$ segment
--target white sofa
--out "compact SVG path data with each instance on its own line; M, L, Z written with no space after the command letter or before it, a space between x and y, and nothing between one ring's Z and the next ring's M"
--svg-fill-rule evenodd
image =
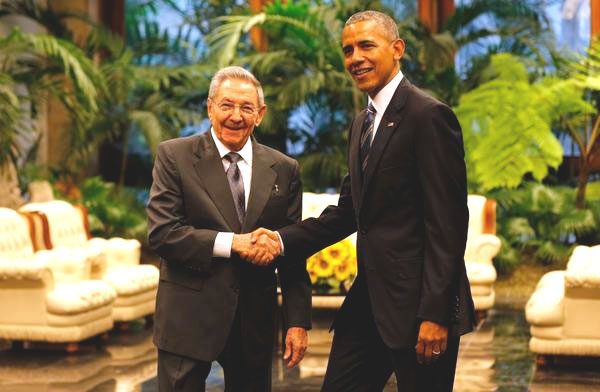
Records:
M545 274L540 280L534 292L527 303L525 311L527 320L530 324L531 338L529 346L531 351L539 355L596 356L600 356L600 245L592 247L576 246L570 258L565 271L552 271Z
M48 202L25 204L20 210L30 214L34 224L34 236L37 246L50 249L67 249L85 254L92 263L92 276L103 280L111 285L117 291L117 297L114 304L113 315L114 320L123 322L150 315L154 313L159 274L158 268L152 265L140 264L140 243L136 240L117 238L106 239L100 238L89 238L89 230L87 226L87 215L85 209L76 207L65 201L59 200L46 201Z
M499 252L501 244L499 238L494 235L495 229L495 203L479 195L468 195L468 206L470 214L467 243L465 253L466 267L476 310L485 311L493 306L495 299L494 284L496 280L496 271L492 262L493 257ZM303 219L310 217L318 217L323 210L329 205L337 205L339 194L320 194L303 192ZM330 301L338 301L332 306L338 306L341 300L332 298L323 298L325 308L331 306ZM315 298L312 306L319 307L322 299ZM352 234L349 239L356 244L356 234Z
M46 251L34 252L30 236L30 229L26 218L12 209L0 208L0 310L0 338L10 340L60 342L76 342L109 330L113 327L112 308L116 295L115 289L103 281L89 279L91 267L85 257L68 251Z
M468 195L469 221L465 258L467 273L471 288L475 309L479 311L485 311L493 307L495 300L495 293L494 286L497 276L493 263L493 258L499 252L501 245L500 239L495 234L495 202L480 195Z

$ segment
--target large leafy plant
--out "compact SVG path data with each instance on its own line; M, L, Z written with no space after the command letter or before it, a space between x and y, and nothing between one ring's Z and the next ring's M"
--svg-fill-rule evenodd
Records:
M135 238L145 243L147 231L146 218L143 204L138 199L134 191L125 189L121 192L115 192L115 184L103 181L100 177L92 177L85 180L81 185L81 198L73 201L82 204L87 208L91 235L108 238L115 236L127 238Z
M11 159L14 163L23 152L17 142L18 138L36 131L35 120L39 111L39 105L51 97L58 98L73 115L74 130L82 130L97 111L98 90L103 86L102 79L90 59L86 57L84 52L68 41L45 34L36 34L24 33L15 28L6 36L0 39L0 123L0 165Z
M530 82L526 67L518 58L508 54L500 54L492 57L490 66L487 71L488 81L462 96L456 111L463 130L470 187L472 191L483 192L498 188L515 188L521 184L528 175L539 182L546 177L550 168L557 168L561 162L563 153L561 145L553 132L553 125L558 124L562 116L580 115L591 110L591 106L583 98L582 89L572 82L549 77L536 82Z
M489 195L498 201L497 218L498 235L503 243L500 254L495 258L496 266L502 271L509 271L527 257L544 264L564 265L568 259L573 247L578 244L600 243L600 203L591 203L588 209L575 209L576 190L569 187L553 187L531 182L517 189L506 189L493 191Z

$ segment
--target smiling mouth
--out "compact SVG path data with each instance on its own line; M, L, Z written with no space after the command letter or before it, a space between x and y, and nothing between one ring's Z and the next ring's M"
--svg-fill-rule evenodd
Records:
M352 75L356 77L360 77L372 71L374 69L370 68L360 68L362 69L357 69L352 71Z

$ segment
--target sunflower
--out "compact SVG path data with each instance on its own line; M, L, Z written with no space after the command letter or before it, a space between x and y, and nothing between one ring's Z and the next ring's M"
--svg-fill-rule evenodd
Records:
M322 257L335 266L344 262L348 259L350 253L349 248L345 241L340 241L328 247L321 251Z
M339 264L334 267L334 273L335 277L338 281L342 282L349 278L353 275L352 270L352 266L351 268L352 261L348 260L346 260L346 261Z
M324 278L329 277L333 275L334 264L333 264L328 260L322 257L319 257L315 263L313 267L316 274L319 278Z

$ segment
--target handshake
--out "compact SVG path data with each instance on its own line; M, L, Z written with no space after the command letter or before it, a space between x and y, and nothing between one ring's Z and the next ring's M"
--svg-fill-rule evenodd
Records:
M277 233L264 228L259 228L251 233L243 234L233 234L232 251L238 254L244 259L258 266L267 266L271 264L278 255L282 252L280 239Z

